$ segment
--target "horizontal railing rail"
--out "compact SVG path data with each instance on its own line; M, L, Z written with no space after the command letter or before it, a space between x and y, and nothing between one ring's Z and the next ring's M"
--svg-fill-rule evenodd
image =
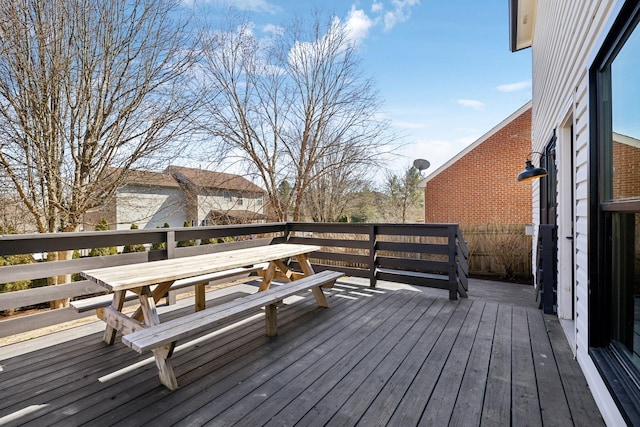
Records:
M109 231L18 235L0 235L0 256L31 255L40 260L32 263L0 266L0 292L8 288L7 284L23 281L42 281L56 276L61 284L0 293L0 311L12 310L46 304L50 301L87 297L104 290L87 280L81 280L76 276L83 270L189 256L254 246L287 242L319 245L323 249L313 253L311 261L316 272L328 269L337 270L354 277L367 278L373 288L379 279L414 285L448 289L450 300L467 294L468 250L457 224L282 223L264 224ZM72 309L63 308L55 310L38 310L25 321L0 320L0 337L73 319L79 316ZM145 252L120 253L111 255L44 261L49 253L72 251L86 253L89 249L115 246L120 248L137 244L145 245ZM152 245L162 245L162 249L151 250ZM219 243L204 244L212 239ZM178 242L190 242L185 245Z

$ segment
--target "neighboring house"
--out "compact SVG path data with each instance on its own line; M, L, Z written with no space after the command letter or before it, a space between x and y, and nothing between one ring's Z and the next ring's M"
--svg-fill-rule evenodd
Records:
M544 154L534 157L536 166L540 161L550 174L532 181L532 210L536 243L540 224L551 224L547 228L558 228L549 248L542 248L542 254L557 251L555 277L557 285L557 315L607 425L640 425L640 149L640 9L638 0L563 1L510 0L511 50L531 48L533 71L532 150ZM538 246L534 243L534 260Z
M531 195L529 187L512 179L525 167L523 160L531 152L531 102L528 102L488 132L429 175L419 184L425 188L424 197L425 223L458 223L469 247L469 272L474 275L492 275L511 280L531 281L530 251L531 237L525 235L531 220Z
M171 166L167 170L180 185L186 195L187 216L189 220L193 220L195 225L231 224L240 223L248 223L266 220L264 206L265 190L243 177L238 175L175 166Z
M129 229L134 222L139 228L150 228L161 227L166 223L173 227L182 227L186 221L194 225L205 225L258 222L264 220L264 191L248 180L238 175L181 167L171 166L163 172L154 172L134 170L128 171L126 184L118 189L113 201L98 211L94 211L85 215L85 229L90 231L101 217L105 217L113 229Z
M513 179L524 167L523 159L531 152L531 101L520 108L488 132L429 175L419 184L425 188L424 199L425 223L457 223L463 226L494 224L515 224L524 225L531 222L531 190Z

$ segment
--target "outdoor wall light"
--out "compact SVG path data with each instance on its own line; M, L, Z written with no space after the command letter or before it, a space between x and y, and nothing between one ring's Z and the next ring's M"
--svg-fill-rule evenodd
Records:
M544 157L544 154L537 152L531 152L527 157L525 164L525 168L517 177L517 181L523 181L535 179L548 175L547 169L540 167L534 167L530 158L532 154L540 154L541 158Z

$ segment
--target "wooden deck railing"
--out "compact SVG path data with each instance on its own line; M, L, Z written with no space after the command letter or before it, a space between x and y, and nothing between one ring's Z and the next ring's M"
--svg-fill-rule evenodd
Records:
M15 235L0 236L0 256L27 254L44 254L56 251L70 251L123 245L164 243L165 249L142 252L6 266L0 267L0 292L7 283L75 274L86 269L160 260L228 250L244 247L286 242L321 245L323 249L313 254L312 263L317 272L326 269L342 271L350 276L368 278L373 288L378 279L448 290L450 300L467 294L468 250L457 224L364 224L342 223L272 223L267 224L182 228L173 228L69 233ZM0 311L26 307L67 298L80 298L103 291L89 281L81 280L57 285L0 293ZM73 319L79 316L72 309L43 310L26 318L0 320L0 337ZM179 247L176 242L214 238L227 243Z

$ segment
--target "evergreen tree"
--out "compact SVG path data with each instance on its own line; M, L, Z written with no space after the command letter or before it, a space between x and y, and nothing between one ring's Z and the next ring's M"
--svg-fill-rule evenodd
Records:
M180 241L177 243L177 247L184 247L193 246L197 245L197 244L196 240L187 240L185 241ZM191 226L191 222L187 220L186 219L182 227L189 227Z
M124 246L122 254L123 253L143 252L147 251L144 245L139 243L139 244L128 245ZM138 224L132 223L130 229L135 230L140 228L136 225Z
M165 250L166 248L166 244L163 242L156 242L158 243L153 243L151 247L151 250ZM168 223L166 222L165 222L162 227L163 228L168 228L170 227ZM157 228L161 228L160 226L155 227Z
M102 248L92 248L89 253L89 256L93 257L98 256L102 256L113 255L117 254L117 247L104 247ZM106 218L102 217L95 227L95 231L108 231L110 228Z
M404 177L399 177L395 175L388 177L386 185L386 193L389 198L389 207L392 218L395 222L399 220L404 224L407 220L407 216L418 208L422 198L422 193L418 185L421 179L420 172L412 165L405 173Z

